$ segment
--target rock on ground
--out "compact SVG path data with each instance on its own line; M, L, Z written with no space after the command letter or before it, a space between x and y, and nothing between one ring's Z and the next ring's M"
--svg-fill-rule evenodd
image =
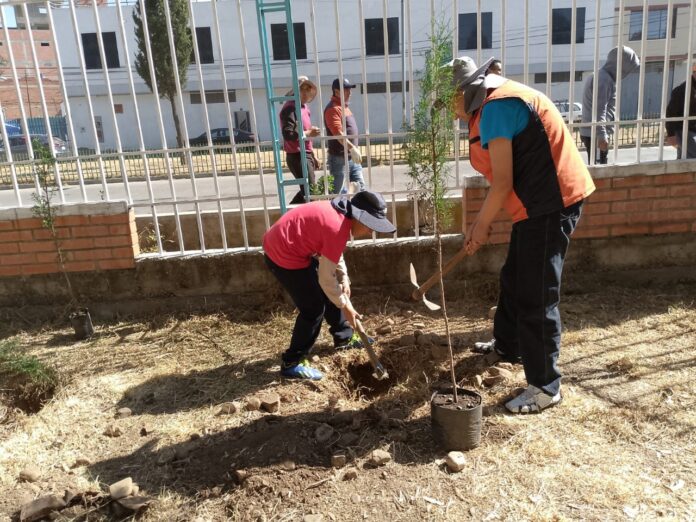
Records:
M448 453L445 462L449 470L453 472L458 472L462 470L466 465L466 461L465 457L463 453L458 451L452 451Z
M27 482L35 482L40 479L41 474L41 470L35 464L30 464L23 469L19 474L19 480Z
M323 516L320 514L312 514L308 515L303 516L303 522L323 522L324 520Z
M382 335L388 334L392 332L392 326L388 324L387 324L380 326L376 331L377 334Z
M246 405L246 409L249 411L257 411L260 409L261 405L261 401L256 397L252 397L247 400Z
M131 495L133 488L133 482L131 477L127 477L109 486L109 493L113 500L118 500Z
M103 433L105 436L112 437L112 438L119 437L123 434L123 430L119 427L115 425L109 425L105 430Z
M274 413L278 411L280 406L280 396L276 393L271 392L264 395L260 397L261 407L266 411L270 413Z
M334 433L334 429L330 425L323 423L316 428L315 433L315 437L319 443L324 443L331 439Z
M374 466L377 467L385 465L393 459L390 453L386 451L378 449L379 450L374 450L371 454L369 459L369 463Z
M133 414L130 408L125 407L117 410L116 416L115 416L117 419L129 417Z
M220 415L228 415L236 413L241 410L241 405L236 402L226 402L221 404L217 414Z
M31 522L39 520L47 516L52 512L65 508L66 506L65 502L60 498L54 495L48 495L29 502L23 505L20 510L20 522Z
M341 468L345 466L347 461L346 455L344 454L336 454L332 455L331 460L332 467L337 468Z
M350 480L354 480L357 479L358 475L357 469L353 468L348 468L343 474L342 479L346 481Z
M120 506L134 513L137 513L143 510L153 501L151 498L143 496L132 496L120 499L118 502Z

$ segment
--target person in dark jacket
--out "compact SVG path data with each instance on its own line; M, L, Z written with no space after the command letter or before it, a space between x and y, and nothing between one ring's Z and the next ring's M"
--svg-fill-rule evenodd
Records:
M299 132L294 100L289 100L283 105L279 116L287 165L294 177L298 179L303 177L299 139ZM318 136L320 132L319 128L311 125L311 112L307 105L315 98L317 91L316 85L305 76L299 76L298 81L301 104L302 126L305 138L305 152L306 156L308 180L311 185L315 183L314 169L319 167L319 163L314 154L312 142L310 138ZM304 191L304 186L301 186L299 191L290 202L290 204L298 204L303 203L307 200ZM294 91L290 89L285 96L292 96Z
M687 150L685 156L682 151L683 135L683 122L679 121L666 122L666 128L667 132L666 143L677 148L678 152L678 158L696 158L696 120L689 120L687 128ZM666 117L684 117L686 101L686 86L687 82L685 81L673 90L666 111ZM689 105L689 116L696 116L696 63L692 64L691 92Z
M586 81L584 86L582 108L582 123L603 122L610 122L615 119L616 87L618 60L618 47L611 50L608 54L606 64L598 71L597 94L597 105L593 112L593 101L594 75L590 75ZM595 155L597 164L606 164L608 158L609 140L614 128L610 125L597 125L595 145L600 153ZM624 46L622 52L622 66L621 75L625 79L629 74L638 70L640 65L640 60L637 54L631 48ZM589 162L591 157L591 146L592 126L583 126L580 130L581 139L587 151Z

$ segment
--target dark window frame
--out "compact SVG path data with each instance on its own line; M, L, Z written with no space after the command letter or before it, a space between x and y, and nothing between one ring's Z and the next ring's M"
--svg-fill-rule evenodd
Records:
M201 64L211 64L215 63L212 42L211 28L208 26L202 26L200 27L196 27L196 38L198 46L198 51ZM192 64L196 64L195 55L195 51L192 47L190 61Z
M221 89L210 89L205 91L206 104L213 104L224 103L224 91ZM193 105L197 105L202 104L202 101L200 91L190 91L190 103ZM228 89L228 98L230 103L236 102L236 89Z
M290 61L290 53L288 37L287 25L283 23L281 24L270 24L273 56L274 61ZM294 22L293 27L295 42L296 60L307 60L307 51L305 25L303 22Z
M82 33L81 37L86 70L98 70L103 69L97 38L97 32L91 33ZM108 69L120 68L117 40L115 31L102 31L101 36Z
M459 23L458 46L458 50L472 50L477 49L478 45L477 32L477 13L459 13L458 18ZM492 12L481 12L481 28L482 32L481 39L481 49L491 49L493 37L493 19Z
M370 82L365 85L360 83L361 94L367 92L367 94L386 94L387 92L386 86L387 86L386 82ZM390 84L390 93L402 93L402 81L391 81ZM408 81L406 81L406 91L409 92L410 90L410 86Z
M384 56L384 18L368 18L364 20L365 36L365 52L366 56ZM400 52L399 27L399 17L387 17L387 40L389 55L398 55Z
M667 7L653 8L648 10L648 21L647 28L648 34L646 40L661 40L666 38L668 27L667 29L668 16ZM628 37L629 41L640 41L642 38L643 10L635 10L630 12L629 25L629 33ZM660 16L658 22L658 29L659 33L655 36L651 36L651 16L654 12ZM676 35L678 8L673 6L673 11L671 33L671 39L675 39ZM664 35L662 35L661 26L664 21ZM637 22L635 25L634 20Z
M553 8L552 13L552 45L567 45L571 44L572 30L572 7L566 8ZM576 44L585 43L585 35L586 7L576 7Z

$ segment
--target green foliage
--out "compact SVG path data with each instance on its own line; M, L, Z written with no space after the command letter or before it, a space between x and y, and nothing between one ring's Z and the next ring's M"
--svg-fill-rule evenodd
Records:
M42 225L48 229L52 229L54 225L54 213L51 204L51 199L56 189L51 178L51 168L55 163L55 159L51 153L50 149L38 139L32 139L32 144L35 160L35 172L38 179L41 190L40 194L35 193L31 194L35 204L32 208L32 213L37 217L42 218Z
M451 59L451 34L443 25L436 27L430 38L431 47L426 55L425 64L420 80L420 97L415 108L414 121L408 129L408 139L407 160L409 167L408 173L412 180L412 186L421 190L422 196L434 211L436 232L438 236L451 219L451 206L445 199L449 174L448 158L453 142L453 123L454 115L452 106L455 90L452 80L452 68L443 66Z
M2 341L0 344L0 374L7 378L23 378L21 380L30 382L36 387L44 388L47 387L55 387L58 383L58 377L56 371L42 362L34 356L26 355L20 352L16 342L8 341Z
M334 178L330 173L317 179L317 183L310 184L310 195L323 195L326 193L331 194L333 190Z

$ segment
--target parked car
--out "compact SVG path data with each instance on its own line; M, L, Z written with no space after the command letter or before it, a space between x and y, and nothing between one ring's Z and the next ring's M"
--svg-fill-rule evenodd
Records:
M29 159L28 146L27 148L26 139L24 135L8 136L13 161L20 161ZM66 142L58 137L53 137L53 151L56 156L62 156L68 154L69 152ZM49 141L48 135L44 134L35 134L30 136L33 141L37 140L48 147ZM6 161L5 147L4 143L0 143L0 155L2 161Z
M215 128L211 130L211 137L214 145L223 144L230 144L230 137L228 128ZM253 142L257 139L254 133L240 129L234 129L234 137L235 143ZM205 146L208 144L207 135L205 132L200 135L189 140L190 146Z
M554 101L554 103L558 109L565 122L569 122L570 103L566 100L562 100L558 101ZM573 122L577 123L581 121L582 117L582 105L577 102L573 102Z

